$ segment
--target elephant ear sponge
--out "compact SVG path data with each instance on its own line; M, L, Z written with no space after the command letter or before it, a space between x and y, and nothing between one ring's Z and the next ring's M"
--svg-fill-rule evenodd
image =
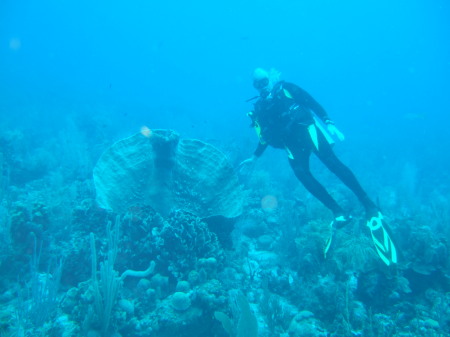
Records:
M236 175L226 156L216 148L211 145L195 139L181 139L177 133L171 130L152 130L151 134L138 133L115 143L102 154L94 169L94 181L98 204L103 208L119 213L125 212L133 206L139 204L148 204L161 214L166 215L176 209L183 209L201 218L205 218L213 216L235 217L241 215L244 196Z

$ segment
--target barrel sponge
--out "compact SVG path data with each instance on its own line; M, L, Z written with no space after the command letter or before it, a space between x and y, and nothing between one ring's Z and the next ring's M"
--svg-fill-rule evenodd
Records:
M131 207L137 204L144 204L152 206L158 212L165 215L176 209L183 209L201 218L205 218L219 215L230 218L238 216L242 213L244 195L235 173L226 156L214 146L195 139L181 139L177 133L171 130L153 130L148 136L138 133L115 143L102 154L94 168L94 180L97 201L100 207L119 213L125 212Z

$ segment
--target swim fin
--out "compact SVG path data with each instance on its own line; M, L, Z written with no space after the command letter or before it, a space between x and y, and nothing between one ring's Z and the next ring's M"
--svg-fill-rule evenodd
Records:
M327 128L327 127L325 124L317 115L313 114L314 121L316 126L322 133L326 140L329 144L333 144L337 142L338 141L336 136L331 135Z
M319 145L317 131L315 124L312 124L308 126L308 131L311 138L313 144L317 151L319 151Z
M337 229L341 228L348 224L352 219L351 215L346 216L342 215L336 217L335 218L330 224L330 234L326 242L324 250L324 256L326 259L326 256L331 246L333 235L336 227Z
M327 254L331 246L333 236L334 232L334 225L333 227L334 222L333 220L330 224L330 232L329 236L326 241L324 251L324 257L326 260Z
M397 250L391 237L389 234L389 229L387 224L384 220L384 217L380 211L376 216L371 217L367 222L367 226L370 228L371 234L377 253L385 264L389 266L398 262Z

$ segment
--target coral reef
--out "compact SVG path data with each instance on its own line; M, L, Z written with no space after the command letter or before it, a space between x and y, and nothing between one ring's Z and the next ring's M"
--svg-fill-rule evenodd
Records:
M415 194L419 189L415 175L408 176L400 185L385 188L386 212L402 255L398 265L387 268L379 260L374 250L364 218L356 210L353 223L335 232L332 248L325 258L322 250L329 232L330 214L304 191L274 179L269 170L257 170L243 191L229 163L220 151L200 141L179 138L178 134L165 130L154 130L150 138L138 134L118 142L104 152L95 169L94 179L86 175L67 174L66 168L43 175L38 162L26 172L24 160L13 175L3 181L0 209L0 273L0 332L1 336L132 337L156 336L165 337L222 337L233 336L285 337L308 336L450 336L450 276L448 226L448 201L443 193L434 191L428 201L419 199ZM14 157L12 149L16 146L18 156L27 154L26 148L8 139L2 159L3 171L11 169L20 158ZM331 193L357 210L356 201L337 188ZM400 204L398 191L404 191L406 183L414 187ZM32 159L41 162L47 155L36 155ZM288 171L277 172L281 177Z

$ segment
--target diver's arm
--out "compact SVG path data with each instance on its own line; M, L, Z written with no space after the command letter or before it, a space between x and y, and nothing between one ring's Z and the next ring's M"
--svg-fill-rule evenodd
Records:
M342 142L345 138L344 134L338 130L334 123L328 116L324 108L309 94L307 92L296 85L291 83L285 83L284 88L289 91L292 96L296 102L298 104L310 109L313 113L317 116L327 125L327 129L329 133L337 138Z
M250 164L254 165L254 164L259 157L260 157L267 147L268 145L267 143L263 144L262 143L258 143L258 146L251 157L243 161L239 164L240 169L241 168Z
M297 104L308 108L318 116L322 121L326 123L331 122L331 120L328 116L324 108L308 93L304 90L298 86L292 83L288 83L284 83L284 88L290 92Z
M258 146L251 157L243 161L239 164L239 172L242 174L247 174L254 170L253 169L255 165L257 160L268 146L267 144L258 143Z
M260 157L268 146L268 144L267 143L261 144L263 143L259 142L257 147L253 154L254 159L256 159Z

